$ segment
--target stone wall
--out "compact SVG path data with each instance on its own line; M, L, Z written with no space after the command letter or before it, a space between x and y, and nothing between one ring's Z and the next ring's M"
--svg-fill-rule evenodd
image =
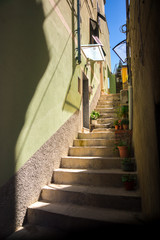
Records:
M142 199L142 208L145 219L152 220L160 217L160 167L158 147L159 144L158 137L160 133L158 128L157 121L159 114L157 108L160 104L160 73L159 69L160 63L160 26L159 22L160 2L151 0L142 0L138 1L131 1L130 8L130 17L129 32L131 52L131 64L133 87L133 137L135 153L139 175L140 187Z

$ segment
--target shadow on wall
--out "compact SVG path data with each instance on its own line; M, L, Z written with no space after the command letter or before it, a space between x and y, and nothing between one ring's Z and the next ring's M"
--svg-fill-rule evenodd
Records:
M49 61L48 51L42 27L43 26L44 16L41 3L36 3L39 1L33 0L0 0L0 30L1 34L0 41L0 81L1 85L0 90L0 107L1 111L0 128L0 144L1 148L0 153L0 211L0 236L6 236L15 230L15 210L16 212L15 185L14 181L11 177L14 175L15 169L14 151L16 142L23 125L27 108L33 96L38 83L46 69Z
M72 108L72 111L78 110L80 109L81 99L80 95L78 93L77 85L78 79L80 76L80 70L79 72L80 67L77 63L76 60L78 52L78 50L76 47L75 40L77 37L77 20L75 20L77 17L75 10L75 1L73 0L71 2L67 0L67 2L71 10L72 14L71 13L72 31L72 75L69 83L67 92L65 96L63 105L62 109L67 111L71 111Z

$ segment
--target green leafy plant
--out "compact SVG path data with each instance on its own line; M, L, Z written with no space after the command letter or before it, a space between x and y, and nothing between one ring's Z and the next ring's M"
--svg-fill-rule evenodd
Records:
M122 164L133 163L134 163L134 160L131 158L125 158L123 159L122 160Z
M100 113L95 111L92 111L90 117L92 120L95 120L99 118L100 117Z
M126 190L128 191L129 190L134 190L136 186L137 180L137 176L134 174L126 174L122 176L122 181Z
M117 146L128 146L127 142L125 141L120 140L117 144Z
M134 174L126 174L122 176L122 181L123 183L128 182L132 182L132 181L136 182L137 176Z
M118 119L122 118L121 106L118 106L116 109L117 118L120 118Z
M124 125L129 125L129 120L127 119L122 119L121 124Z
M119 125L119 124L118 120L115 120L114 122L114 126Z
M134 171L135 169L135 163L134 159L130 158L124 158L121 163L122 165L121 166L123 171Z
M122 106L121 107L121 116L125 118L129 117L128 116L128 106L124 106L126 105Z
M118 146L128 146L127 142L125 141L120 140L120 141L115 143L114 151L117 150L118 150Z
M113 150L114 151L118 150L121 158L128 158L130 153L130 147L127 142L128 141L123 141L121 140L117 143L115 143L115 146Z

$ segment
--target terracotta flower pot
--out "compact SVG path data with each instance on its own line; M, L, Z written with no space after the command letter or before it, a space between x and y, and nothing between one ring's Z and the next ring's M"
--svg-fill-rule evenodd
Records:
M97 120L93 120L92 118L91 122L94 126L95 125L97 124Z
M118 130L119 128L119 126L117 125L115 125L115 130Z
M128 130L128 125L127 124L123 124L123 128L124 130Z
M119 152L121 158L128 158L129 157L129 153L128 148L127 146L118 146Z
M132 181L128 181L124 182L125 189L128 191L136 189L135 188L135 182L133 179Z

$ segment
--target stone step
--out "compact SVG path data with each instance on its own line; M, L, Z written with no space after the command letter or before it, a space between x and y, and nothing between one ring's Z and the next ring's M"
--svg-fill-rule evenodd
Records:
M105 208L109 208L133 211L140 211L141 208L140 195L139 191L133 191L130 193L123 188L115 188L111 187L107 188L101 187L86 186L80 185L67 185L55 184L51 184L48 186L43 187L41 194L41 200L46 201L44 202L61 203L70 203L85 206L87 205L97 207Z
M117 120L117 118L115 118L109 115L108 119L107 117L105 118L101 118L97 119L97 124L103 124L114 123L115 120Z
M110 100L116 101L116 100L120 101L120 94L115 94L117 95L101 95L99 99L100 100L109 100L112 101Z
M40 201L29 206L27 213L27 221L29 224L61 229L67 231L77 231L81 232L87 229L96 229L99 227L104 227L108 226L107 231L110 229L109 226L120 224L121 227L123 223L127 226L136 225L138 226L142 224L138 219L141 217L139 212L127 211L118 210L114 209L100 208L75 205L77 204L48 203Z
M106 112L108 113L103 112L101 113L100 114L100 118L97 119L98 120L101 118L112 118L118 119L117 116L117 114L116 113L112 113ZM102 117L102 116L103 116L104 117Z
M104 99L100 98L99 99L97 103L97 104L102 103L102 105L105 104L110 104L108 105L115 103L113 102L117 102L117 100L110 99L102 98Z
M97 146L91 146L87 147L69 147L69 154L67 155L72 156L98 156L103 157L101 156L110 157L117 157L119 156L118 151L114 151L114 148L113 147Z
M108 123L105 123L101 124L103 123L99 124L95 124L94 127L95 128L109 128L113 125L113 121L108 121Z
M99 100L97 103L97 108L99 108L99 105L104 106L106 106L106 108L114 108L115 110L115 112L120 103L119 101L113 101L103 100Z
M101 96L106 96L110 97L119 96L120 98L120 93L111 93L107 94L101 94Z
M103 169L98 170L86 169L68 169L60 168L53 171L53 182L56 184L67 184L86 185L96 186L105 187L123 187L122 179L121 179L124 174L124 170L123 172L121 169ZM127 174L137 174L134 172L125 172L126 175Z
M67 239L68 232L67 234L67 232L57 228L45 226L34 225L25 223L24 225L23 223L23 227L21 227L17 228L15 232L6 239L9 240L43 240L51 240L51 239L55 240L59 239L57 240Z
M79 132L78 135L78 139L115 139L115 130L113 129L114 130L110 129L106 129L106 132L104 133L92 133L94 132L87 133L83 133Z
M110 114L115 114L113 116L115 117L111 117L111 118L115 118L118 119L117 116L117 114L115 113L107 113L103 112L105 113L101 113L99 118L97 120L101 119L102 118L108 118L109 117L110 119L109 115L110 117Z
M114 147L115 145L115 141L114 139L110 140L112 139L75 139L73 142L73 146L81 146L79 147L85 146L83 147L88 146L101 146Z
M100 103L101 101L102 105L105 104L110 104L108 105L112 104L112 106L116 106L115 107L120 104L120 99L118 98L115 99L111 98L110 99L106 98L100 98L98 102L96 103Z
M121 163L122 159L118 157L82 157L76 157L66 156L68 157L63 157L61 160L61 168L65 168L82 169L109 169L114 168L116 169L121 168Z
M116 107L113 107L114 103L110 101L98 101L97 104L97 108L105 108L103 107L108 108L112 108L116 109Z
M99 112L100 114L103 113L113 113L117 115L117 114L113 112L115 111L110 108L102 108L96 107L95 111Z
M97 128L93 129L92 133L103 133L107 132L109 128Z
M100 108L104 108L108 109L108 112L115 112L116 110L116 108L114 107L103 104L104 105L97 104L97 108L102 109Z

